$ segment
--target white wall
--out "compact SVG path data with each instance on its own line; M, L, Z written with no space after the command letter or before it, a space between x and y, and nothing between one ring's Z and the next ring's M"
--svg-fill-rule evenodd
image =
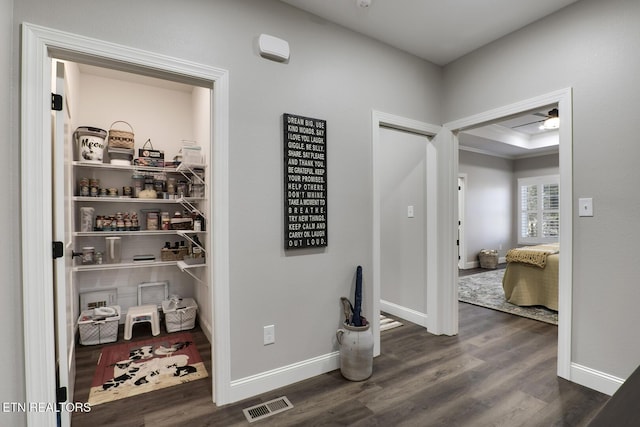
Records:
M371 271L372 192L370 138L371 108L422 121L440 124L441 68L311 16L276 0L227 0L178 2L166 0L94 2L63 0L54 3L37 0L15 1L15 16L10 33L16 41L12 45L12 111L18 111L19 41L20 22L25 21L230 70L230 245L231 377L235 380L337 351L335 332L341 322L340 296L353 293L356 265L364 266L364 315L372 316ZM327 120L328 212L329 246L323 250L283 251L282 151L281 116L286 112ZM262 59L256 52L256 39L262 32L289 40L292 57L287 65ZM13 188L18 188L18 119L14 116L11 122L11 135L0 142L11 156L7 161ZM10 295L9 328L18 329L22 314L17 294ZM17 215L6 218L13 235L8 244L18 246L20 222ZM276 326L276 344L263 347L263 325ZM20 259L15 257L8 268L18 284ZM11 368L22 367L22 355L17 352L10 355L17 360ZM18 196L16 189L10 195L17 204Z
M381 200L381 281L380 290L381 300L426 314L426 244L425 237L426 207L426 147L429 139L423 136L386 128L380 128L380 159L379 172ZM408 218L408 206L413 206L414 218Z
M446 66L444 70L444 121L451 121L566 87L573 87L573 149L574 211L579 197L594 197L594 218L573 217L572 362L616 377L625 378L637 367L640 353L640 342L629 335L627 326L640 323L637 302L640 298L640 288L636 284L640 271L635 248L640 237L637 219L640 215L640 198L630 197L628 183L640 182L640 169L636 166L640 153L635 115L640 108L640 87L637 83L637 71L640 67L640 28L637 24L640 16L640 2L633 0L582 0L548 17ZM617 111L608 117L606 130L601 123L602 112Z
M190 87L181 85L176 87L163 87L152 78L136 81L128 81L112 77L80 72L79 98L80 107L72 118L77 126L93 126L108 130L113 123L115 130L133 130L135 140L135 149L141 148L149 138L154 149L165 151L165 160L172 160L178 152L182 140L194 140L192 92ZM118 121L127 122L131 127L124 123L114 123Z

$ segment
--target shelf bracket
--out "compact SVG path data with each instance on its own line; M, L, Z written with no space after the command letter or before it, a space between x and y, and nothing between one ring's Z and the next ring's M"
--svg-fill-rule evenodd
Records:
M198 175L195 172L190 166L184 163L180 163L176 169L176 171L182 174L185 178L191 182L193 177L194 178L195 178L196 183L201 184L205 184L205 181ZM185 173L185 168L188 173Z
M204 247L200 244L196 243L194 239L188 234L188 232L183 231L179 230L181 231L176 231L176 234L188 240L191 244L199 247L202 251L202 252L206 254L206 251Z
M201 283L205 283L202 279L198 277L193 273L190 270L190 269L185 268L178 263L178 268L179 268L181 272L186 273L196 280L197 281Z
M191 212L195 212L203 217L204 217L204 214L194 205L187 200L183 197L180 198L176 201Z
M204 281L195 275L189 270L182 270L188 274L197 281L201 283L204 283Z

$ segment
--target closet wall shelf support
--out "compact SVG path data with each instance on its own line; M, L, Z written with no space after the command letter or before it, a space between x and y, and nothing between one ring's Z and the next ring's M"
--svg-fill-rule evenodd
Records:
M200 244L195 241L189 234L193 234L198 232L196 232L182 231L177 231L177 234L182 237L188 240L191 244L196 246L200 248L204 254L206 251L204 247Z
M192 181L195 177L195 182L199 184L205 184L205 181L199 176L195 173L195 169L204 169L206 165L198 164L200 165L192 164L180 163L174 171L181 173L187 180Z
M206 263L200 264L188 264L183 261L177 261L177 265L181 272L187 273L188 274L197 281L201 283L205 282L191 271L192 270L206 266Z
M182 197L175 200L178 204L179 203L190 212L194 212L199 215L203 217L204 217L204 215L192 202L196 201L195 200Z

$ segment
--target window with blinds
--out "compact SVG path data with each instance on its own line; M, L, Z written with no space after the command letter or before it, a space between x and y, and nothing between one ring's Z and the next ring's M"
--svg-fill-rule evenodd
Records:
M518 216L518 228L519 232L518 239L518 244L537 244L557 242L559 233L559 175L525 178L518 179L518 199L519 203Z

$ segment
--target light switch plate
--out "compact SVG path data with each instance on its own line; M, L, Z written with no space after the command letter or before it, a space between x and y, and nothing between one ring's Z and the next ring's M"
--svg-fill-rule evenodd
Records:
M414 206L410 205L407 208L407 217L410 218L414 218Z
M593 202L592 198L579 198L579 216L582 217L593 217Z
M275 325L267 325L269 326L264 326L264 345L268 345L276 343L275 342Z

